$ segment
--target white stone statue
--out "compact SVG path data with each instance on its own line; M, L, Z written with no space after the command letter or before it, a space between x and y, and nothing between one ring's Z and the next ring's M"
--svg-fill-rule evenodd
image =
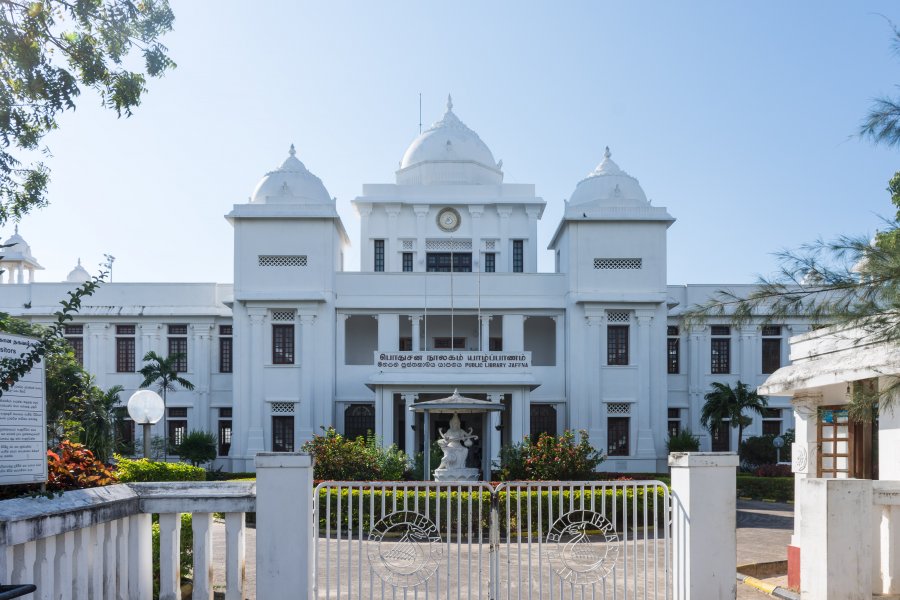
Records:
M439 429L440 438L437 442L443 453L443 457L438 467L435 471L435 480L440 481L465 480L474 480L478 478L479 470L472 468L466 468L466 461L468 453L468 449L478 437L472 433L472 427L466 431L461 428L460 418L454 413L450 421L450 426L446 431Z

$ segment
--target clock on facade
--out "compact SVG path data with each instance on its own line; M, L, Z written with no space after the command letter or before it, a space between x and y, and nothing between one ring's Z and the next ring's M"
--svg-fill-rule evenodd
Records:
M438 214L437 219L437 223L440 228L445 231L450 232L456 231L460 225L460 215L454 208L444 208Z

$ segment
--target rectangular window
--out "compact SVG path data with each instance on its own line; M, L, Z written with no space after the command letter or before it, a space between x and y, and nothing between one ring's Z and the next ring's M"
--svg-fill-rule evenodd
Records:
M489 337L489 351L495 352L499 352L503 350L502 337Z
M228 325L223 325L219 327L219 373L233 373L233 351L232 326Z
M219 408L218 438L218 456L227 456L230 450L232 434L232 408Z
M782 432L782 413L781 409L766 408L763 412L762 429L762 434L765 435L779 436Z
M512 268L513 272L521 273L524 269L524 240L513 240L512 257Z
M609 456L627 456L629 453L630 417L608 417L607 422L607 443Z
M402 268L403 272L413 272L413 253L409 252L404 252L402 255Z
M680 370L680 345L679 330L677 326L668 326L667 331L667 374L679 374Z
M532 440L537 440L544 433L553 436L557 436L557 411L555 406L548 404L532 404L530 411L530 436Z
M471 253L459 252L460 253L440 252L430 252L426 254L426 271L431 272L472 272L472 258Z
M607 328L607 365L629 365L629 325L609 325Z
M496 266L496 257L495 253L491 252L489 253L485 253L484 258L484 267L483 271L486 273L491 273L495 272Z
M399 351L412 351L412 337L400 337L399 340Z
M294 452L294 416L272 416L272 452Z
M170 357L177 354L178 358L173 363L176 372L187 372L188 368L188 360L187 353L188 349L187 344L187 338L179 337L170 337L168 340L168 354Z
M116 371L120 373L131 373L135 372L135 337L116 337Z
M167 441L170 446L177 446L182 443L187 432L187 407L174 407L167 409Z
M762 326L762 352L761 361L763 374L771 374L781 367L781 347L782 343L781 332L781 326Z
M272 364L294 364L294 325L278 324L272 325Z
M385 240L374 240L374 272L383 272L385 269Z
M679 434L681 429L681 409L677 408L668 408L668 432L669 436L675 436Z
M730 331L730 326L714 325L711 328L711 368L711 374L728 374L731 372L730 365L730 348L731 344Z
M433 349L440 350L440 349L454 349L465 350L466 346L466 337L454 337L453 339L452 348L451 347L451 338L447 337L435 337L433 340Z
M84 345L83 338L79 336L77 337L66 336L66 340L72 348L77 362L79 365L83 366L84 362L83 360L84 354Z

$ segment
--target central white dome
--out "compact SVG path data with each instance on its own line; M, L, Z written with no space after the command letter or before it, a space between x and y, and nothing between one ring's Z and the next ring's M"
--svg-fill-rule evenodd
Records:
M447 109L441 120L435 123L412 142L405 152L396 175L398 184L498 184L502 182L503 176L501 169L502 164L495 161L492 152L476 133L465 125L453 112L452 98L448 96Z

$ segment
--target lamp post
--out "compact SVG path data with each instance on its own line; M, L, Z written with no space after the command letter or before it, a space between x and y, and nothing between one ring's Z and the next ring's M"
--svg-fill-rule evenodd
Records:
M781 449L785 444L785 440L780 436L776 436L773 441L773 445L776 449L777 456L776 460L777 464L781 462L780 457L780 453Z
M149 459L151 435L150 431L153 424L157 423L162 417L164 413L164 404L162 399L157 393L150 390L139 390L130 397L127 403L127 408L129 415L135 423L140 423L143 427L143 450L144 458Z

